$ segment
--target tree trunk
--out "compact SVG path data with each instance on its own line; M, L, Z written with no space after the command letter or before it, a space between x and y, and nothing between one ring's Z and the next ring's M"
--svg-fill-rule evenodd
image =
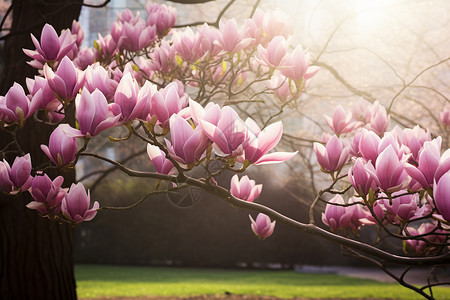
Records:
M65 224L59 224L39 216L37 212L24 207L32 198L27 192L18 196L12 197L4 194L0 195L0 299L76 299L76 295L73 256L73 237L72 228ZM70 27L73 19L77 19L80 12L82 1L48 0L13 0L13 22L10 37L6 38L2 56L4 69L2 71L0 82L0 94L4 95L15 81L25 87L25 77L33 77L38 72L25 63L29 58L24 55L22 48L34 49L30 36L31 32L39 41L42 28L45 23L52 24L57 32ZM31 117L19 134L18 139L24 151L31 154L33 166L37 166L48 159L40 149L40 144L47 144L52 128L45 125L34 123ZM52 179L58 175L64 175L65 180L64 186L68 186L74 181L75 175L73 171L62 174L55 173L49 175ZM10 136L0 132L0 150L12 140ZM1 157L6 158L11 165L14 156Z

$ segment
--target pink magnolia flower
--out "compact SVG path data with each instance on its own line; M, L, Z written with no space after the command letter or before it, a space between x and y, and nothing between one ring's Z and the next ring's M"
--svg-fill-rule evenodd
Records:
M168 159L166 157L165 153L158 147L154 145L148 144L147 147L147 153L149 157L157 172L161 174L166 174L171 175L177 173L177 171L172 162Z
M309 67L309 53L305 54L300 45L293 50L293 52L288 54L282 59L281 66L284 66L280 70L281 74L292 80L297 83L303 80L307 80L311 78L318 72L318 67Z
M268 88L273 90L274 94L282 101L286 101L291 100L296 93L297 93L297 89L294 84L290 84L292 82L278 72L280 71L275 71L271 78L267 83Z
M340 229L351 227L353 226L351 222L353 213L353 208L336 205L332 204L339 204L343 205L346 204L343 199L341 195L336 195L330 200L329 200L325 208L325 211L322 215L322 221L325 225L329 226L331 231L336 231Z
M123 27L120 38L117 42L117 45L120 50L124 49L132 52L136 52L149 46L156 40L156 26L147 26L142 19L135 23L123 22Z
M89 210L90 202L90 194L88 189L87 195L85 189L82 183L78 183L76 184L72 184L69 190L65 195L63 199L61 204L61 208L62 212L66 218L76 224L85 221L89 221L93 219L96 215L99 208L99 203L95 201L92 208Z
M121 115L121 121L124 123L137 119L145 120L150 112L150 98L155 88L151 83L147 81L144 86L140 89L136 79L132 77L130 72L126 72L120 81L117 87L114 97L114 102L111 106L111 109L115 115Z
M172 115L179 112L188 105L188 97L184 95L184 90L179 90L177 82L172 82L163 89L160 90L153 93L151 99L150 115L156 115L158 122L161 126L166 128L169 127L169 120Z
M245 174L239 181L238 175L236 174L232 177L231 182L230 193L235 197L244 201L253 202L257 198L258 198L262 190L262 184L255 185L257 184L254 180L250 180Z
M370 120L369 129L375 132L379 135L381 136L386 130L389 124L390 117L387 114L385 107L381 105L378 101L375 101L372 105L370 109L371 117L370 115Z
M320 165L322 170L329 173L335 172L341 170L343 166L349 158L349 147L343 145L342 141L335 135L333 135L324 147L321 143L314 143L313 147L316 154L317 160Z
M202 50L203 53L208 53L209 57L213 57L217 55L221 50L221 47L214 42L217 41L221 35L221 33L217 28L210 26L206 23L204 23L201 27L197 28L200 35L200 46Z
M81 70L85 70L88 66L94 64L94 62L98 55L95 49L89 47L84 46L79 52L77 56L73 61L75 66Z
M170 29L174 27L176 20L176 15L177 13L176 8L169 6L151 3L152 2L147 2L145 6L148 16L146 23L150 26L156 26L156 30L159 37L162 37L168 33Z
M361 200L360 198L352 197L348 199L348 204L359 203L361 204L359 204L351 205L346 208L352 210L352 213L350 222L349 227L354 230L359 228L364 225L372 225L376 223L371 220L372 218L371 214L369 210Z
M423 238L427 240L418 239L414 239L406 240L406 244L417 254L423 254L426 250L430 251L436 248L428 243L444 243L446 238L445 235L432 234L431 232L436 233L445 233L445 231L439 229L435 230L437 225L430 223L422 223L417 230L415 227L408 226L407 229L408 235L405 231L403 234L405 236L414 236L425 235Z
M372 178L376 181L377 186L387 193L390 193L404 189L408 186L410 178L409 178L404 166L404 161L400 161L397 154L390 144L386 149L381 152L376 160L375 169L366 168L371 174Z
M61 187L63 183L64 179L62 176L59 176L52 181L45 173L41 176L35 176L32 181L32 184L30 192L34 200L26 205L29 209L34 209L38 210L41 214L46 215L50 213L57 215L61 210L61 203L65 195L65 191Z
M343 133L347 133L352 131L363 124L361 122L357 122L352 120L352 112L346 113L344 109L340 104L335 109L333 113L332 118L326 115L324 116L329 127L333 130L335 134L339 135Z
M116 41L113 39L111 34L109 34L104 37L99 33L98 36L98 40L94 41L98 46L97 45L97 49L100 55L103 59L108 59L113 58L118 51L118 47Z
M450 170L440 177L439 181L434 183L434 189L433 191L434 201L438 210L440 214L445 220L450 221Z
M401 144L407 146L410 152L414 161L418 161L418 156L419 152L422 148L425 142L431 140L431 135L429 130L425 130L421 128L418 125L413 128L406 128L402 130L397 125L392 131L393 133Z
M372 176L374 175L367 170L367 164L371 164L368 161L367 163L361 158L357 158L352 168L349 169L348 175L351 183L357 194L361 197L365 198L369 193L371 188L374 193L377 190L376 183Z
M272 235L275 227L276 221L271 222L270 217L262 213L259 213L256 218L256 221L249 215L252 230L257 237L262 240L263 240Z
M277 152L266 154L277 145L281 138L283 131L283 124L279 121L268 126L262 131L253 119L248 118L245 123L248 128L247 135L248 133L248 143L245 144L243 158L249 162L256 165L265 164L270 164L283 162L293 157L298 152Z
M49 146L41 145L41 148L51 161L58 166L64 166L74 162L78 150L76 138L66 133L66 132L70 132L74 129L67 124L61 124L51 133L49 141Z
M226 23L220 22L219 27L221 34L218 39L215 43L217 45L223 50L227 52L232 52L236 53L248 46L252 42L252 38L245 38L245 33L243 27L239 28L238 27L235 19L229 19Z
M379 153L378 150L379 144L381 140L379 136L374 132L363 129L359 140L359 153L361 153L362 157L363 157L368 160L369 160L374 166L377 159Z
M0 113L7 122L17 122L23 126L24 121L32 115L40 105L41 100L39 95L31 99L25 95L24 89L18 83L14 83L12 87L8 91L5 97L0 96Z
M96 89L100 90L106 98L109 101L113 99L116 90L118 85L118 82L112 79L111 79L110 75L106 69L101 66L97 63L93 64L94 65L89 65L85 71L85 82L84 86L88 91L92 93Z
M270 39L276 36L282 36L286 38L291 35L293 31L291 26L292 22L289 19L288 15L281 10L278 9L264 14L261 25L265 36Z
M77 40L72 38L72 33L68 30L64 30L59 37L54 28L50 24L45 24L42 30L41 37L41 44L31 33L31 37L36 50L23 49L25 54L34 60L28 63L34 67L40 69L43 67L46 62L61 61L61 59L67 55L72 49Z
M446 173L449 171L450 171L450 149L447 149L442 155L439 161L439 164L434 175L434 178L436 182L439 182L440 178Z
M48 106L54 107L54 102L56 101L60 104L59 100L55 96L53 91L48 84L48 82L45 78L38 76L34 76L34 80L30 78L26 78L26 85L32 97L32 101L37 101L36 106L38 103L38 108L45 109L49 111ZM40 89L42 91L39 93Z
M104 95L96 88L91 94L86 88L83 88L82 93L77 95L75 100L76 114L79 126L79 131L82 136L89 138L94 136L106 129L115 126L121 116L113 116L108 110L108 103Z
M213 143L213 148L216 155L221 156L230 156L234 157L242 155L248 140L247 129L243 122L235 111L229 106L222 107L220 118L217 123L217 125L205 120L199 120L200 125L204 132Z
M32 181L31 172L31 161L30 154L27 154L21 157L16 157L11 167L5 159L0 164L0 188L5 192L12 194L16 194L20 192L28 190L31 186Z
M274 68L279 67L282 60L286 55L287 47L287 43L284 37L280 36L275 36L269 43L266 48L259 44L257 48L257 53L256 60L261 64L267 67Z
M73 99L76 95L82 86L84 82L84 76L82 75L82 71L76 68L73 63L68 57L64 57L61 61L56 72L55 72L47 65L44 66L44 75L47 80L49 85L53 91L63 99Z
M439 121L440 121L442 125L446 126L450 126L450 106L447 106L440 112L439 117Z
M380 199L375 202L383 212L380 215L379 211L377 215L380 219L384 216L386 220L394 224L398 224L421 217L427 214L431 211L430 207L428 205L424 205L421 207L418 206L418 194L411 195L410 194L398 196L405 193L405 191L400 191L392 194L392 199ZM386 195L380 194L381 197ZM374 209L376 211L375 206Z
M440 157L441 142L442 138L439 137L433 140L425 142L422 149L418 155L418 165L417 167L408 163L405 165L405 169L409 176L410 176L420 185L413 189L423 188L424 189L433 188L434 176L439 165Z
M75 37L76 44L79 48L82 45L84 37L84 32L81 26L81 23L75 20L73 20L71 28L71 34L76 36Z
M160 45L154 48L154 51L150 55L151 60L149 62L149 69L155 72L160 72L163 74L168 74L173 70L176 65L175 48L170 45L166 40L162 40Z
M168 151L173 158L183 164L188 165L194 164L201 159L208 145L208 140L201 129L197 126L194 130L191 125L184 119L176 114L171 116L170 121L171 142L165 139Z
M175 49L177 54L185 61L190 62L194 62L201 58L205 54L201 47L201 42L202 40L198 31L194 33L190 27L185 27L187 28L183 31L174 30L172 40L174 49Z
M221 109L219 105L212 102L209 102L204 108L197 102L189 98L189 112L196 126L200 123L200 119L206 121L216 126L217 126L221 116Z

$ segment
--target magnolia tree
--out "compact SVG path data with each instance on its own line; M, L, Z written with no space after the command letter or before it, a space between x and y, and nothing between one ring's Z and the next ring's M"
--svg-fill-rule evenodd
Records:
M387 132L391 116L380 103L362 103L346 108L338 105L331 116L325 116L325 121L334 134L324 134L321 140L312 144L317 163L325 176L322 180L324 187L311 202L308 223L295 220L256 202L264 186L241 173L260 165L284 163L296 156L299 149L290 149L286 152L273 151L283 137L283 118L287 110L300 108L303 93L319 68L310 65L308 52L287 42L293 30L281 12L264 13L258 10L240 25L233 19L220 22L218 28L205 24L192 28L175 29L176 10L168 6L148 3L145 17L127 10L119 13L107 36L99 35L92 48L80 48L84 35L80 24L74 20L72 28L58 33L48 24L43 27L40 41L31 36L36 49L23 49L30 58L29 64L39 70L39 76L28 78L26 88L15 83L0 100L1 130L11 136L11 143L1 150L2 156L13 153L17 156L13 161L0 161L0 187L4 193L11 195L10 202L20 193L30 193L33 199L26 207L52 220L76 225L93 219L102 208L101 203L90 198L90 192L81 182L65 187L63 177L50 178L46 173L53 169L63 170L74 168L83 156L109 163L129 176L156 180L156 188L148 192L131 206L137 205L153 195L183 190L189 187L199 188L237 206L255 211L255 216L250 215L250 228L259 239L266 239L274 232L276 222L281 222L298 230L317 235L342 245L346 253L370 261L384 270L401 284L429 299L433 299L432 287L444 283L430 283L420 288L409 283L404 278L410 267L443 265L450 262L448 250L450 229L450 150L442 146L442 138L419 126L404 128L397 126ZM148 171L134 170L119 162L91 150L92 141L105 136L103 132L110 131L109 142L125 148L133 135L146 146L149 163ZM29 118L55 127L48 142L40 147L48 158L48 163L35 165L30 154L24 152L16 137ZM379 238L371 243L361 241L360 230L364 227L376 232ZM385 235L393 238L399 246L403 246L403 253L379 243ZM235 173L229 185L222 186L214 179L225 172ZM399 277L385 267L390 263L408 267ZM450 126L450 110L446 109L438 116L443 126ZM322 224L317 224L314 216L321 202L327 202L322 214ZM127 129L122 136L112 136L114 126ZM276 109L264 110L264 104L274 104ZM194 176L199 168L203 176Z

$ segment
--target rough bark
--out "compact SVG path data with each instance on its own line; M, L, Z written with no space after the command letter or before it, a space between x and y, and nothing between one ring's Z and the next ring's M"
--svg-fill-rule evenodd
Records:
M73 256L73 234L70 226L53 222L39 216L37 212L29 210L25 206L31 199L28 193L24 193L19 196L13 197L4 194L0 195L0 299L76 299L76 295ZM13 0L13 22L10 34L6 39L2 55L4 69L1 74L0 85L0 94L4 95L13 83L17 82L24 86L26 77L33 77L37 72L26 64L27 59L21 48L35 49L30 38L31 32L39 39L42 28L45 23L52 24L59 33L61 29L70 27L73 19L77 19L80 12L82 1L48 0ZM47 143L52 128L48 126L34 123L30 118L26 123L18 138L24 151L31 154L34 167L47 159L40 149L39 144ZM0 132L0 150L10 141L10 136ZM74 180L74 171L64 173L66 187ZM12 156L0 158L6 158L11 165L13 160ZM60 175L56 170L50 177Z

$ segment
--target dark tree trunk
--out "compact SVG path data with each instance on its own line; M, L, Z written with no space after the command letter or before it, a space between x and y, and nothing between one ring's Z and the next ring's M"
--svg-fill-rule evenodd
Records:
M5 194L0 195L0 299L76 299L76 295L73 256L73 237L72 228L64 224L59 224L40 217L36 211L29 210L24 206L32 199L27 192L13 198ZM39 39L42 28L45 23L52 24L57 32L70 27L73 19L77 19L80 12L82 0L13 0L13 22L10 37L6 38L2 56L4 68L1 73L0 86L0 94L4 95L15 81L25 87L25 77L32 77L38 72L26 64L27 59L21 48L34 49L30 36L31 32ZM47 160L38 145L46 143L53 128L45 125L35 123L29 118L19 135L18 139L24 151L31 154L33 167ZM0 149L10 142L10 136L0 132ZM74 171L64 173L66 187L74 180ZM6 158L10 164L14 161L12 156L0 158ZM60 174L56 171L52 174L47 174L52 178Z

